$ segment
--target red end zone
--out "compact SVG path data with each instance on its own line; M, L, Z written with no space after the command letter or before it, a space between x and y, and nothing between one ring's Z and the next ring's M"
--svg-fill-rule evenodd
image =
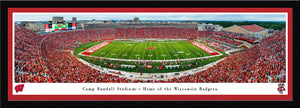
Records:
M113 42L109 41L108 41L103 43L102 43L87 50L81 53L82 55L86 55L87 56L91 54L105 46Z
M213 56L216 55L220 55L220 53L216 52L216 51L211 49L211 48L205 46L197 42L194 41L190 42L190 43L198 47L199 48L200 48L206 52Z

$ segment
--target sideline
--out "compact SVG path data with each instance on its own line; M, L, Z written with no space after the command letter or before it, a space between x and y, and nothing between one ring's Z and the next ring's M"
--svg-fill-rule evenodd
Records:
M176 72L164 73L145 73L142 75L141 76L139 72L130 72L118 70L110 69L95 65L84 60L80 58L75 56L79 61L88 66L92 68L101 72L102 73L110 74L121 77L121 78L125 78L133 80L138 80L136 79L143 80L164 80L166 81L170 79L182 77L183 76L192 75L195 73L203 71L207 69L208 68L213 67L213 66L227 58L228 57L225 57L219 60L203 66L188 70ZM119 72L122 74L115 74L115 72ZM160 77L163 76L162 78Z

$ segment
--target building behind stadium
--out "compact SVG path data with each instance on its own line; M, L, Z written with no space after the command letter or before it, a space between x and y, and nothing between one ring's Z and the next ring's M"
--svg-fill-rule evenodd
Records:
M231 32L235 33L239 33L252 35L257 37L258 38L266 37L270 36L270 34L274 31L271 29L267 29L262 27L255 24L251 24L253 25L234 25L227 28L224 28L223 31Z

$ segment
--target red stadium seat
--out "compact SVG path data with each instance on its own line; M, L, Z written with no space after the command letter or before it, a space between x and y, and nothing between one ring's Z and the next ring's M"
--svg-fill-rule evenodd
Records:
M194 83L206 83L227 82L242 83L249 82L260 83L271 82L282 83L286 82L286 63L285 30L279 31L272 35L261 40L259 44L242 52L227 56L227 58L209 69L190 75L166 80L154 80L150 81L137 79L132 81L132 80L125 78L121 78L117 76L103 73L100 71L92 69L79 61L78 58L65 50L73 50L83 43L87 43L93 41L98 41L102 39L151 38L191 39L202 38L211 38L220 41L218 44L222 44L222 42L238 46L242 43L228 38L213 36L211 31L198 31L195 29L188 29L169 27L143 28L110 29L88 30L82 30L61 32L39 35L21 26L17 26L15 29L15 81L23 83L39 83L43 82L52 83L98 83L102 82L107 83L111 82L118 83L140 82L145 83L153 82L158 83L181 83L185 82ZM224 50L225 47L220 46L219 49ZM230 35L238 37L240 35L229 34ZM224 32L218 32L221 34L228 34ZM213 40L207 40L215 43Z

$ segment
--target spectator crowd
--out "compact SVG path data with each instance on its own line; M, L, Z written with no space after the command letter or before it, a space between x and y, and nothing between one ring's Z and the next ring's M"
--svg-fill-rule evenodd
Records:
M206 70L197 72L191 75L165 80L131 80L126 78L104 73L103 70L96 70L80 62L70 51L84 43L95 41L101 41L101 39L116 38L130 38L134 37L143 38L188 38L193 39L198 36L205 37L212 34L209 32L204 32L191 29L182 29L166 27L164 28L141 28L135 29L131 28L125 29L111 29L89 30L82 30L52 33L41 35L37 34L21 26L15 26L15 38L14 42L15 46L15 69L14 73L15 77L15 82L30 83L102 83L100 82L109 83L107 82L116 83L139 83L137 82L146 83L210 83L249 83L286 82L286 55L285 30L279 31L270 36L263 39L259 42L259 44L242 52L227 56L224 60L211 67ZM217 40L235 45L239 45L239 42L231 41L217 37L209 37Z
M245 34L237 33L230 32L224 31L218 31L220 32L215 32L213 33L217 35L224 36L234 38L246 41L252 43L253 43L257 40L256 39L255 37L251 37L251 35L249 36L245 36Z

